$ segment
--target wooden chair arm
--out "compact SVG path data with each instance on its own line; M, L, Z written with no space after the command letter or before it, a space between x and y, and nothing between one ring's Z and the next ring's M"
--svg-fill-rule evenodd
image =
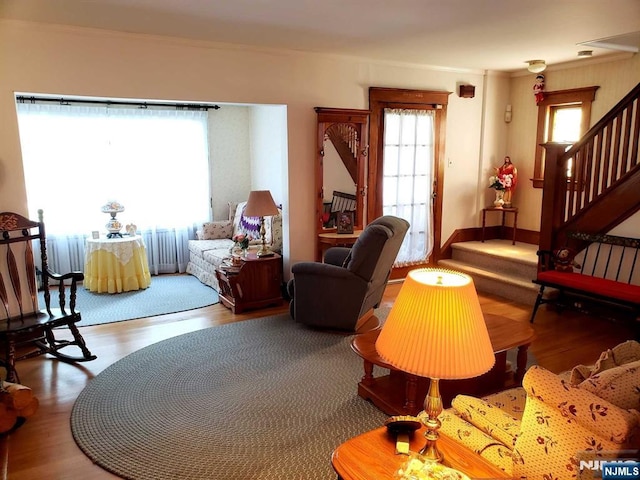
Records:
M551 270L555 269L554 268L553 259L553 255L554 255L553 251L547 250L538 250L536 253L540 259L541 271Z

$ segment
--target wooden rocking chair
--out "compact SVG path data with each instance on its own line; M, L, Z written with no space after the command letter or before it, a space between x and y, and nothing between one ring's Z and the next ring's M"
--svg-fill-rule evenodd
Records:
M80 313L75 310L77 282L83 280L83 272L73 272L62 275L50 271L48 267L42 210L39 210L39 222L32 221L16 213L8 212L0 212L0 346L4 351L4 356L0 355L0 361L7 370L7 381L20 383L15 367L17 361L48 353L66 362L89 361L96 358L88 349L83 338L75 324L81 319ZM44 291L44 310L39 306L36 281L36 266L34 260L32 245L32 240L39 240L41 257L41 287ZM57 308L52 308L49 287L50 279L58 282L59 299ZM67 327L73 339L56 339L55 330L63 330L59 327ZM59 351L67 346L75 346L79 348L80 356L72 356ZM65 309L68 289L69 308Z

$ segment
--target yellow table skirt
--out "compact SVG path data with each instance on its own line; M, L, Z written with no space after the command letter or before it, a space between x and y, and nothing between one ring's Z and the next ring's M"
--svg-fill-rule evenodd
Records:
M115 254L101 249L90 253L85 264L84 279L83 286L90 291L100 293L118 293L148 288L151 282L145 247L134 248L132 258L126 263L122 264Z

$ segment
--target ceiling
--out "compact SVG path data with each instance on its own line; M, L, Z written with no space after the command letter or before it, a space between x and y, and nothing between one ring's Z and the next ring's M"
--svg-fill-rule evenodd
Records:
M543 59L550 65L577 60L579 50L592 50L594 58L623 50L637 52L640 45L640 0L538 0L531 2L520 0L54 0L0 0L0 18L42 22L184 38L198 40L363 57L377 60L417 64L456 69L516 71L526 68L526 60ZM579 44L604 39L607 48Z

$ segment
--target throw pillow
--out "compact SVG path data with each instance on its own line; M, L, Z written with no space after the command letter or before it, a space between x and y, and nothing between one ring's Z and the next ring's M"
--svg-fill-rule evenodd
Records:
M248 236L251 244L255 244L260 243L261 238L260 235L260 221L259 217L248 217L243 214L246 207L246 202L240 202L237 206L233 222L234 227L233 232L234 235L240 234L244 234ZM270 239L266 237L266 243L270 244Z
M577 387L586 390L615 405L626 410L635 409L640 409L640 360L628 363L605 370L587 379Z
M573 385L578 385L588 378L601 372L608 369L638 360L640 360L640 343L634 340L629 340L603 352L593 366L577 365L571 372L570 383Z
M481 430L507 446L512 447L515 443L520 427L520 420L510 415L499 408L482 399L466 395L457 395L452 401L452 407L457 411L461 418L474 425Z
M202 227L202 240L209 240L231 238L233 231L233 226L232 222L228 220L218 221L204 223Z

